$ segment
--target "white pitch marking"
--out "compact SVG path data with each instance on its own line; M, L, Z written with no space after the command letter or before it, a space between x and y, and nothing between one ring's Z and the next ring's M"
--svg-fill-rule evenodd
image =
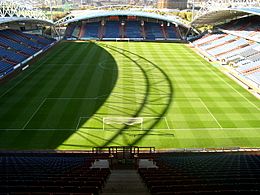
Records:
M24 80L37 70L44 64L48 61L50 57L49 58L45 58L45 60L41 63L33 70L26 76L24 77L19 81L12 87L10 88L2 94L0 95L0 99L1 98L5 95L10 91L13 89ZM61 49L60 49L61 51L64 47Z
M168 121L166 117L152 117L147 116L142 118L164 118L167 124L167 128L169 129L157 129L160 130L256 130L260 129L260 127L258 128L224 128L220 125L218 121L210 111L207 107L206 105L201 98L197 97L178 97L174 99L186 99L184 100L191 99L195 99L200 101L217 123L218 124L220 128L177 128L179 129L171 128L169 126ZM0 129L1 130L9 131L32 130L51 131L51 130L74 131L76 130L74 129L25 129L25 128L36 114L41 107L45 102L46 100L59 99L63 100L76 99L83 100L94 99L98 99L106 95L101 95L103 96L92 97L94 98L86 98L82 97L76 98L63 97L55 98L45 98L38 107L27 122L22 129ZM78 129L79 124L82 118L90 118L88 117L80 117L77 124L76 129ZM99 119L103 117L102 116L98 117L99 116L94 117Z
M168 122L167 117L163 117L165 121L168 128L169 131L170 129Z
M1 98L5 95L10 91L12 90L23 81L28 77L42 66L48 59L45 60L33 70L27 75L24 77L13 86L11 87L2 94L1 94L0 98Z
M215 117L208 108L207 106L201 98L197 98L200 99L201 102L204 106L208 112L213 118L220 128L223 129L223 128Z
M31 116L24 126L23 127L24 130L25 128L29 123L31 120L36 114L44 103L45 103L46 99L47 98L45 98L38 107L35 111Z
M212 72L220 79L231 88L236 92L242 97L250 104L258 110L260 110L260 108L259 108L253 103L242 94L238 91L231 85L228 83L221 77L215 72L211 70L208 66L204 66L208 68L206 69L208 69Z
M81 118L83 117L79 117L77 125L75 130L78 130L79 125L81 121Z

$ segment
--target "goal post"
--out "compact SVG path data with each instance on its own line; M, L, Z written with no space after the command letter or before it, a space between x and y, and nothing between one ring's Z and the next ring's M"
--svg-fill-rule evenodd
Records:
M104 117L103 120L103 130L108 129L106 128L113 129L118 129L114 126L118 126L118 128L122 127L123 126L130 126L134 127L135 126L140 126L138 127L141 131L143 128L143 118L141 117Z
M130 38L116 38L116 42L121 41L130 42Z

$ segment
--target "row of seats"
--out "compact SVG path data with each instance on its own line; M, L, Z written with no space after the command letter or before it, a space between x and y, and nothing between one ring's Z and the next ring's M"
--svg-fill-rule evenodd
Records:
M83 32L80 37L84 37L95 38L97 35L99 31L99 24L97 23L87 23L89 24L85 24L83 27Z
M109 23L108 21L104 27L104 32L102 34L105 36L102 38L115 38L120 37L120 29L119 22L115 21L109 21Z
M138 158L142 159L146 158L151 159L155 162L157 168L140 168L137 170L150 191L152 195L204 193L210 194L213 193L222 193L235 194L239 193L256 194L260 194L260 157L259 152L194 153L187 152L185 153L139 153ZM97 195L101 193L104 186L110 173L110 168L91 168L95 159L109 159L109 154L59 153L0 153L0 195L9 195L13 194L28 195L33 194L41 195Z
M93 39L116 38L125 38L154 40L157 39L179 39L179 36L176 30L176 27L172 25L166 26L161 26L159 23L145 22L142 27L141 22L137 21L130 21L122 23L118 21L107 21L104 26L100 23L102 22L84 23L80 26L77 26L73 23L68 26L65 34L65 38L78 38ZM80 31L77 29L80 28Z
M200 47L204 49L204 50L208 50L214 48L215 48L224 44L230 41L235 40L236 37L232 35L228 35L224 36L213 41L209 41L202 45Z
M138 172L141 176L152 194L156 195L165 194L210 193L224 193L235 194L243 192L246 193L260 193L260 155L256 154L230 153L211 153L207 154L195 153L189 153L185 154L157 154L154 159L158 168L139 168Z
M157 38L162 38L160 39L164 38L164 34L163 33L160 25L156 23L147 23L145 26L146 38L150 40L155 40Z
M244 37L248 37L252 39L260 41L260 17L258 16L250 16L252 17L247 17L237 20L235 20L221 26L220 27L221 29L229 31L231 33L239 35Z
M260 72L260 43L252 41L252 40L241 37L235 35L222 33L208 34L197 40L192 43L202 50L215 58L220 61L224 61L228 64L231 64L240 76L244 78L252 81L259 86L260 84L258 74L257 72Z
M91 169L90 167L94 161L94 158L71 156L65 157L58 154L50 156L44 154L36 156L28 154L24 156L9 155L0 157L0 192L6 194L60 194L88 194L95 195L100 193L110 173L110 169L106 168L98 169L100 168Z
M205 43L210 43L214 40L218 39L225 36L225 34L224 34L220 32L221 33L212 34L208 34L203 37L204 38L198 39L197 40L193 42L194 44L200 46Z
M0 33L0 78L10 73L14 70L14 67L39 51L47 47L56 40L50 39L39 35L35 35L31 34L23 33L21 31L8 29L6 30L1 30Z
M125 28L125 37L132 38L138 38L143 37L141 30L141 27L139 22L133 21L129 21L128 23L127 21L127 25L123 28Z

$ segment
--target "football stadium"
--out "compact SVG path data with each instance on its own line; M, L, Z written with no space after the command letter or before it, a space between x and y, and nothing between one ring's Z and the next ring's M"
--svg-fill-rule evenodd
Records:
M144 6L116 5L103 6L87 9L82 6L67 13L63 16L53 21L54 4L50 3L51 17L46 12L46 6L38 7L35 3L11 0L0 1L0 195L33 195L109 195L130 194L143 195L198 194L203 193L260 194L260 3L256 0L245 0L206 1L198 8L193 5L191 22L167 11Z

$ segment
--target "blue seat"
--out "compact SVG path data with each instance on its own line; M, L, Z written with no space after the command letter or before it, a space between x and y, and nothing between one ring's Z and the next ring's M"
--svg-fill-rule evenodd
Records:
M52 39L49 39L38 35L34 35L23 33L20 31L14 30L10 30L6 29L8 30L0 30L0 57L6 59L5 61L1 59L0 66L0 73L4 73L8 74L12 72L12 69L15 64L18 64L22 62L28 58L33 55L41 49L43 49L56 40ZM3 76L3 74L0 75Z

